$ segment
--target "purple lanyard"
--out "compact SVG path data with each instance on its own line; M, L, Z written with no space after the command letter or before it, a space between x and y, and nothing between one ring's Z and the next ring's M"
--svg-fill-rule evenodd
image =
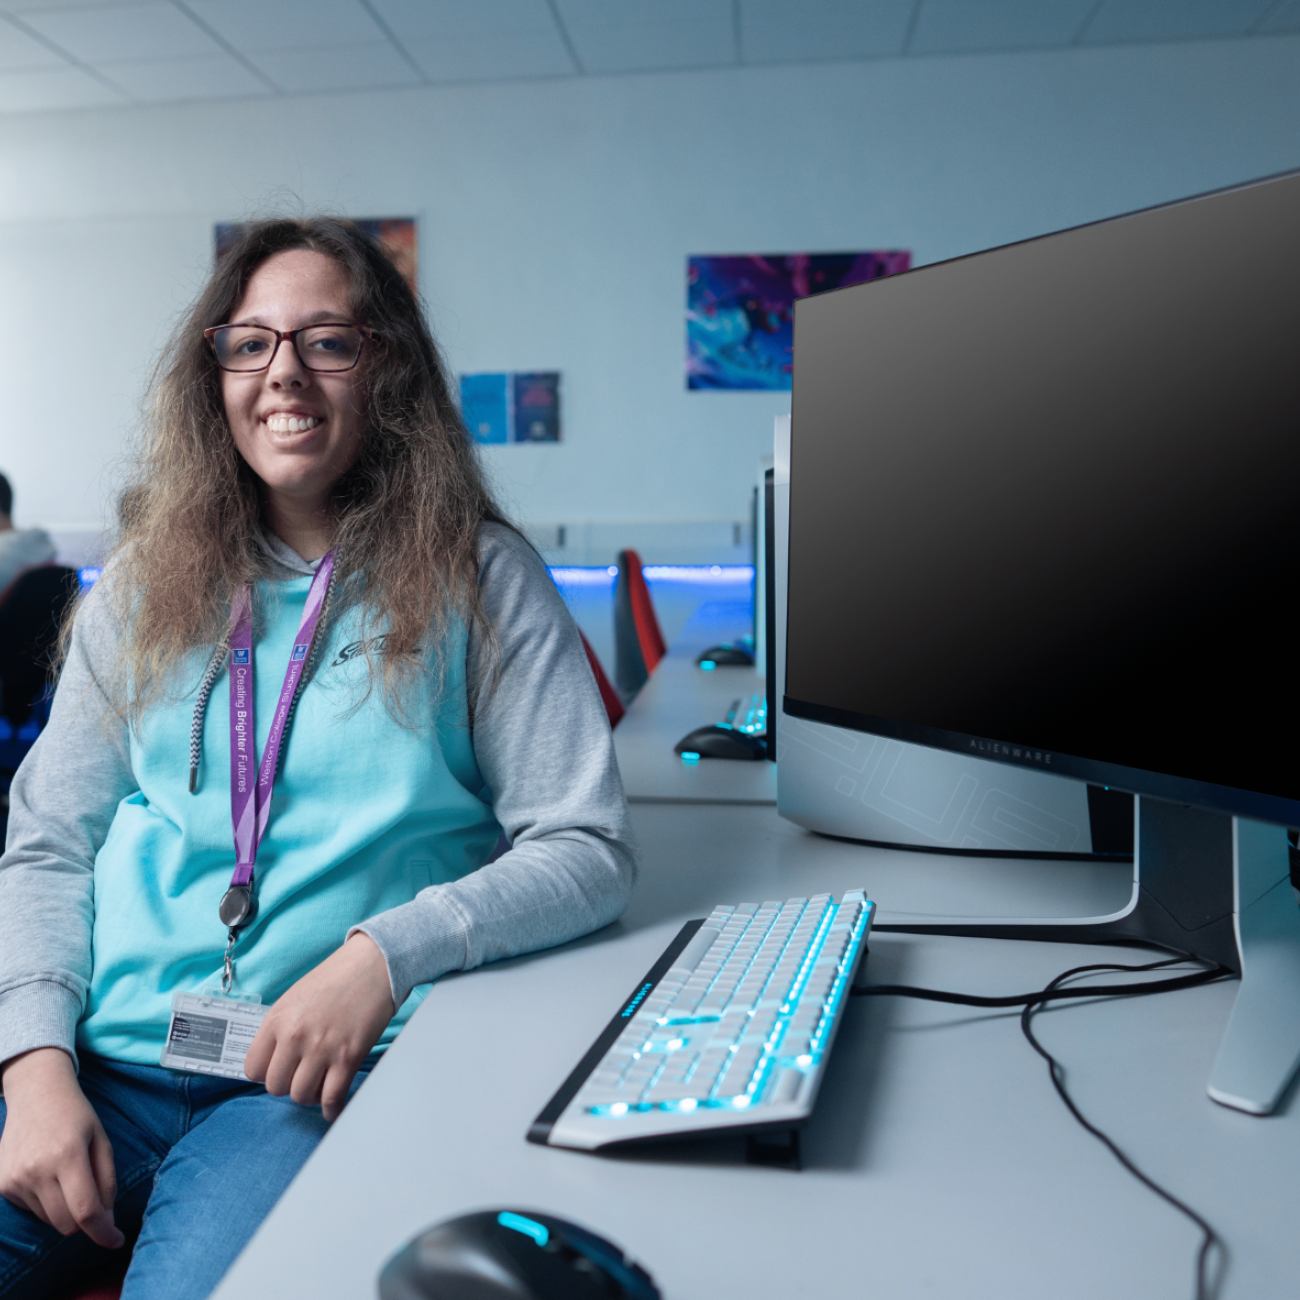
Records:
M237 862L230 884L219 905L220 920L230 928L230 947L238 929L252 914L252 886L257 852L267 826L281 746L288 719L319 623L335 562L332 550L322 558L310 588L260 765L254 781L255 755L254 670L252 648L251 587L248 583L239 589L232 608L230 643L230 741L232 822Z

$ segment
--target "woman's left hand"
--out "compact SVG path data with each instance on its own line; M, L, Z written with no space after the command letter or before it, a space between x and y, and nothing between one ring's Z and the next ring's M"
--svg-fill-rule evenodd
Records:
M251 1080L264 1083L269 1093L306 1105L320 1104L325 1119L332 1122L342 1111L354 1075L395 1013L386 962L376 943L361 931L292 986L267 1013L247 1053L244 1072Z

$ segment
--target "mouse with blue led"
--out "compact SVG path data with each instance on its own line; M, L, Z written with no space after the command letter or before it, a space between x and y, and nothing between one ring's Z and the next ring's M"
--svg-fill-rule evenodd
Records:
M752 652L742 644L734 643L710 647L700 653L696 659L696 664L707 672L719 667L744 666L753 668L755 661Z
M695 728L678 742L674 749L686 763L697 763L703 758L736 759L750 761L759 760L769 756L767 740L767 704L764 694L754 693L748 699L740 698L733 701L724 721Z
M592 1232L551 1215L513 1210L488 1211L463 1215L430 1227L403 1247L386 1265L379 1278L379 1300L660 1300L660 1293L648 1273L616 1246Z
M766 742L761 737L747 733L727 723L707 725L694 729L678 742L673 750L689 762L697 761L701 758L717 758L752 761L763 759L767 756Z

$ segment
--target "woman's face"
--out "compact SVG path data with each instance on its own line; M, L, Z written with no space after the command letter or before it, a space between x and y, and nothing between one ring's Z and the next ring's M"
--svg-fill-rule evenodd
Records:
M265 485L276 504L316 510L324 506L330 489L358 458L365 422L366 350L353 370L334 373L312 371L303 366L291 341L281 341L268 369L251 373L221 372L222 395L228 422L239 452ZM259 325L285 332L318 323L352 323L348 274L335 260L314 251L294 250L273 255L255 271L229 323Z

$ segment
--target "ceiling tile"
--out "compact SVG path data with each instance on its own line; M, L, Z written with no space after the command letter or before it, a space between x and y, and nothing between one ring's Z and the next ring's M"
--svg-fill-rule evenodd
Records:
M64 68L69 66L67 62L43 44L4 19L0 17L0 71L8 71L49 67Z
M139 0L8 0L3 5L4 11L22 16L30 12L72 9L126 7L139 3Z
M103 73L133 99L148 102L236 98L272 94L271 90L246 67L225 53L219 55L194 58L144 60L100 65Z
M1080 43L1089 45L1134 42L1152 42L1245 35L1271 7L1273 0L1105 0L1089 25Z
M1271 11L1257 29L1260 33L1285 32L1293 32L1300 31L1300 0L1286 0Z
M386 36L358 0L278 0L273 5L265 0L183 0L183 4L239 51L248 52L384 42Z
M23 15L23 21L80 60L92 64L108 61L211 55L220 49L196 24L169 3L147 3L121 6L49 10Z
M327 92L338 89L367 89L420 84L418 76L388 42L346 47L332 47L310 50L297 50L251 55L250 59L273 83L286 92Z
M515 33L555 31L554 19L546 0L371 0L376 10L402 42L424 42L463 37L485 37Z
M901 53L915 6L915 0L798 0L740 0L741 58L746 64L883 57Z
M662 68L727 65L737 62L733 9L730 0L585 0L558 0L558 9L585 73L610 73Z
M923 0L908 52L912 54L928 54L1040 48L1071 44L1096 4L1095 0L960 0Z
M0 73L0 112L17 112L85 108L126 102L123 98L82 70L65 65L59 68Z
M408 43L407 49L432 82L462 82L573 75L576 70L558 32L553 31Z

